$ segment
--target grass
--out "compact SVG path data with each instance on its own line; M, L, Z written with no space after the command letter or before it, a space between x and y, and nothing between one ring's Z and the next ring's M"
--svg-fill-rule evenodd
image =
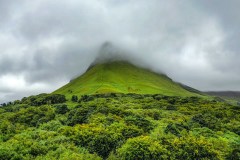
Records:
M93 94L110 93L112 92L117 93L126 93L149 94L161 94L171 96L201 96L195 93L188 91L182 87L178 84L174 82L168 77L162 74L158 74L146 69L140 68L126 62L108 62L110 63L98 64L91 68L85 73L79 77L73 80L69 83L52 93L63 94L69 98L73 95Z

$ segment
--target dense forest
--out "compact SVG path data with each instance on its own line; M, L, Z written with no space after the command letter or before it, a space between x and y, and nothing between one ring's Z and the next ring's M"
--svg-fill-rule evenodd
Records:
M0 106L0 160L23 160L42 159L51 160L58 159L63 160L68 159L75 160L79 159L85 160L89 159L96 160L100 159L115 160L132 160L147 159L151 160L166 159L181 159L185 160L196 159L225 159L234 160L240 159L240 106L227 103L220 99L212 99L196 97L181 97L165 96L157 94L149 94L145 95L135 94L120 94L113 93L109 94L84 95L80 96L76 95L72 96L70 100L67 100L64 95L54 94L42 94L35 96L26 97L21 100L19 100Z

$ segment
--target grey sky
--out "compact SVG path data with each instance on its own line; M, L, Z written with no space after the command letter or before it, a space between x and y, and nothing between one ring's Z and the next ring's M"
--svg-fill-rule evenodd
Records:
M122 50L126 51L124 56L143 66L150 68L158 72L162 71L168 74L171 78L200 90L240 90L240 30L240 19L239 0L222 1L216 0L150 0L79 0L36 0L32 1L28 0L15 1L11 0L0 0L0 102L21 98L33 94L53 91L69 81L73 77L84 72L97 56L99 47L106 41L110 41Z

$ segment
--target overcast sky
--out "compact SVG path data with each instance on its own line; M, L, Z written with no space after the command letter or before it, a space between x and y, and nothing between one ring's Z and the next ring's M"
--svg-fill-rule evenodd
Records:
M111 0L23 0L19 1L13 0L0 0L0 103L6 101L44 92L51 92L69 82L71 78L84 72L97 56L99 47L105 42L109 41L126 51L126 58L131 58L140 65L150 68L158 72L167 73L171 78L200 90L240 90L240 0L234 0L223 1L215 0Z

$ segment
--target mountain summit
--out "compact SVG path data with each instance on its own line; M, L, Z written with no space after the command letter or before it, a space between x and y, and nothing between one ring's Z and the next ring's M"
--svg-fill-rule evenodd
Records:
M100 63L103 63L117 61L127 61L126 57L125 56L127 53L123 49L116 46L111 42L110 42L106 41L108 42L103 43L100 48L98 52L98 56L95 60L92 65Z
M160 94L172 96L195 96L199 94L191 92L185 89L180 85L171 80L170 78L163 74L158 74L146 69L138 67L128 62L124 61L108 61L110 62L97 63L91 67L82 75L71 81L67 84L54 92L54 93L63 94L68 96L77 95L91 94L112 93L126 93L149 94Z

